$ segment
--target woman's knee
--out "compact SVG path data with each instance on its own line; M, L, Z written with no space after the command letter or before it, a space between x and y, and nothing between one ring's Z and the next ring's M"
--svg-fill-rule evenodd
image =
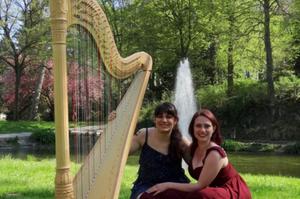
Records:
M137 198L142 199L155 199L153 195L146 192L144 192Z
M230 198L226 192L222 190L218 190L218 191L213 188L206 188L198 191L192 192L191 192L184 198L187 199L200 199L198 198L205 199L223 199Z
M170 189L167 190L162 192L154 196L152 194L145 192L140 196L140 199L182 199L184 197L185 193L184 193L176 190Z
M182 199L186 193L184 192L182 192L177 190L171 189L167 189L169 190L166 190L163 192L159 194L158 193L159 198L166 199Z

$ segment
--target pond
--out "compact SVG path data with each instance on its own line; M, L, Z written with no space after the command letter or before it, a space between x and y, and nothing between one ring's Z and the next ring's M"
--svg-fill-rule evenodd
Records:
M240 173L263 174L273 175L290 176L296 177L300 178L300 155L281 155L269 153L261 154L263 153L228 153L229 160ZM26 159L27 155L31 155L36 157L37 159L48 158L54 158L54 150L36 150L28 148L29 149L25 149L19 150L18 149L12 150L0 150L0 157L6 155L10 154L14 158ZM135 163L139 159L136 157L130 159Z
M255 153L229 153L229 160L240 173L263 174L276 175L287 176L291 176L300 178L300 155L285 155L271 154L265 153L267 154Z

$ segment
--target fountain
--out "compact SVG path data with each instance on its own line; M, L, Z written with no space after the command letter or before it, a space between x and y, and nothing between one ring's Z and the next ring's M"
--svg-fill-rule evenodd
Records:
M178 125L180 130L182 133L183 137L184 137L191 141L191 138L188 132L188 127L192 117L197 110L197 106L195 101L194 90L192 81L192 77L189 62L187 58L186 58L181 61L180 62L177 72L175 88L175 98L174 103L178 111L179 119Z

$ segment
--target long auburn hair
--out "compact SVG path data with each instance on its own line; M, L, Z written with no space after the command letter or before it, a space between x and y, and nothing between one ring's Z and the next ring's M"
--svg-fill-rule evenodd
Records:
M211 138L211 141L215 142L217 145L221 145L222 143L222 139L220 127L219 123L217 119L213 113L210 110L206 109L202 109L200 110L194 114L191 120L189 127L189 133L192 138L191 151L191 155L193 156L198 144L197 140L194 134L194 124L196 119L200 116L206 117L206 118L210 120L215 129Z
M182 135L178 127L178 119L179 121L177 110L174 104L173 104L169 102L165 102L161 104L160 104L156 107L154 112L154 116L157 117L162 114L165 113L173 116L177 121L176 125L173 127L170 138L170 142L168 150L171 158L174 159L178 159L182 158L182 153L180 145L180 143L182 139Z

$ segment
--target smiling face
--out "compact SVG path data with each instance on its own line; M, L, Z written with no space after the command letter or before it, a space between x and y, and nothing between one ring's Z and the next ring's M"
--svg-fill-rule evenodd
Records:
M198 116L195 120L193 128L193 131L194 135L198 142L210 142L212 136L215 130L215 128L212 123L209 119L203 116Z
M167 113L161 113L156 116L155 116L154 120L155 126L159 132L171 132L174 127L177 123L177 119L172 115Z
M177 125L178 118L177 115L177 111L175 107L172 103L166 102L157 106L154 113L154 120L155 126L159 132L165 132L167 133L172 132L173 128Z

